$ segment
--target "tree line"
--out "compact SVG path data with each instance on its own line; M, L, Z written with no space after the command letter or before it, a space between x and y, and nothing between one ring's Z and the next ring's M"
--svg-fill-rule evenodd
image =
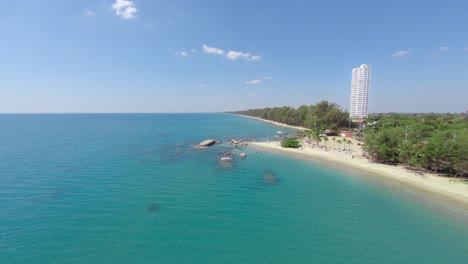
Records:
M376 114L368 116L366 128L362 130L353 129L354 138L364 142L363 149L370 161L389 164L401 164L409 168L436 172L454 176L468 177L468 113L454 114L402 114L393 113L389 114ZM292 125L301 126L309 129L308 137L320 143L320 135L326 129L335 131L354 126L349 119L349 114L337 104L326 101L322 101L314 105L303 105L297 108L287 107L287 106L231 112L237 114L251 116Z
M258 109L253 109L242 111L237 111L232 113L256 117L264 119L278 122L290 125L300 126L311 129L326 129L337 130L341 128L349 126L349 113L343 110L338 104L326 101L322 101L314 105L302 105L296 109L288 106L268 108Z
M465 177L468 177L468 115L466 114L389 114L371 115L368 119L368 123L364 132L364 149L371 160L378 162L394 164L402 164L408 167Z

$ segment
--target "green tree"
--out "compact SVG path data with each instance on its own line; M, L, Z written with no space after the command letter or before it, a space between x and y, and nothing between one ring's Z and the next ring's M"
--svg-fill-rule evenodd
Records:
M375 162L402 164L410 168L416 168L468 178L468 112L459 114L372 114L368 117L365 129L355 133L355 137L359 140L364 139L363 149L369 159ZM298 133L298 137L307 137L318 146L321 140L320 133L325 129L337 130L348 126L348 113L342 110L337 104L321 101L314 105L303 105L296 109L286 106L261 109L252 109L235 113L247 115L294 125L300 125L311 129L302 133ZM342 143L345 151L348 143L348 149L351 150L351 144L349 140L338 140L339 150ZM336 149L337 138L333 138L333 148Z
M302 139L308 136L308 134L307 130L301 130L296 133L297 137L301 138Z
M351 150L351 145L353 144L351 140L349 138L347 142L348 144L348 150Z
M298 139L292 138L286 138L281 142L281 146L284 148L299 148L300 146L300 141Z
M321 136L320 138L321 132L321 130L319 129L314 129L310 131L310 135L312 139L315 143L317 147L318 147L318 146L321 141Z
M325 147L328 148L328 144L326 143L329 141L328 137L324 137L323 139L325 143Z

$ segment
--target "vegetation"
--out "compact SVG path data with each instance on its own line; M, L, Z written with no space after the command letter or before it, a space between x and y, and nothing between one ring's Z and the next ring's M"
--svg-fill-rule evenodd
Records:
M377 114L369 116L365 130L353 129L353 137L359 141L364 141L363 148L367 156L371 161L389 164L401 164L410 169L421 170L442 173L454 176L468 177L468 113L456 114ZM329 141L322 135L326 129L334 131L352 126L349 121L349 114L341 109L336 103L330 103L326 101L322 101L314 105L309 106L303 105L296 109L289 107L279 107L241 111L233 113L257 117L287 124L306 127L308 130L298 132L299 138L306 138L316 146L322 141ZM331 148L345 150L350 149L352 142L346 139L340 139L332 138ZM299 147L299 140L288 139L282 142L283 147Z
M323 133L323 129L320 129L316 128L318 129L307 130L303 130L298 132L297 135L300 138L306 138L311 142L313 142L315 146L319 146L319 143L326 138L326 141L328 141L328 138L321 137Z
M365 130L364 149L370 159L376 162L395 164L402 164L410 168L419 169L459 176L468 177L468 114L418 114L393 114L391 115L376 115L369 117L367 126Z
M300 146L300 141L298 139L294 138L286 138L281 142L281 146L285 148L299 148Z
M327 129L336 130L343 127L348 127L349 123L349 114L345 111L343 111L339 105L335 103L330 103L327 101L322 101L314 105L306 106L308 105L303 105L296 109L287 106L261 109L254 109L234 112L232 113L256 117L291 125L300 126L312 129Z

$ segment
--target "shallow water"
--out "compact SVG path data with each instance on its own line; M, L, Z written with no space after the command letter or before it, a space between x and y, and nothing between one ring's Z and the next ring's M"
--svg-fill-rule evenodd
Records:
M468 257L468 241L467 208L430 193L422 192L394 182L377 180L370 175L328 167L324 165L246 148L240 151L225 143L196 151L190 147L205 139L257 138L275 134L281 128L251 119L223 114L151 114L123 115L0 115L0 263L273 263L464 263ZM247 152L247 158L220 163L219 159L225 152Z

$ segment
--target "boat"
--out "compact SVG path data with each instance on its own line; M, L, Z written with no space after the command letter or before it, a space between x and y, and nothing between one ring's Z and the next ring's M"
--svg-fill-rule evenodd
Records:
M232 157L230 156L224 156L220 158L220 161L223 162L232 160Z
M231 161L232 160L234 155L235 155L235 152L227 152L229 153L225 153L220 159L221 162Z

